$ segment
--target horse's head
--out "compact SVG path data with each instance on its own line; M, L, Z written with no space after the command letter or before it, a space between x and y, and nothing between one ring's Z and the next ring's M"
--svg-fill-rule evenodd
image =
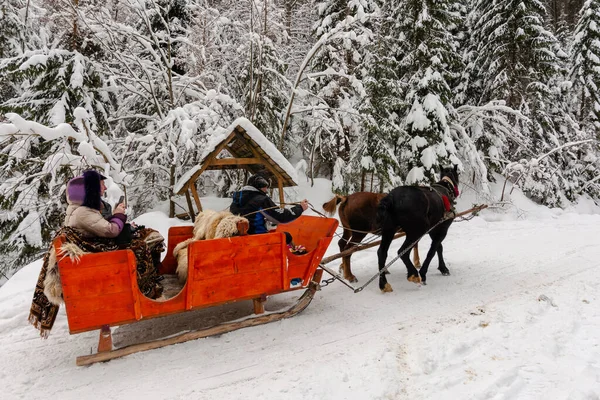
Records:
M459 185L458 166L454 165L453 167L446 167L442 168L441 173L441 180L451 184L455 197L458 197L459 193L458 186Z

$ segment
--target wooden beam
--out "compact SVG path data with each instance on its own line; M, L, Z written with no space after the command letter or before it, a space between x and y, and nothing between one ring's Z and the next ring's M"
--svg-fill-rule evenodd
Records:
M191 191L187 190L186 189L185 194L189 210L189 213L192 221L195 221L195 214L193 206L191 199L190 192Z
M263 164L265 160L257 158L224 158L222 159L217 159L211 162L212 167L213 166L236 165L244 165Z
M253 299L254 313L258 315L263 313L265 312L264 307L264 305L267 299L266 295L262 294L261 297Z
M233 170L248 169L248 165L210 165L204 170ZM262 163L260 164L256 164L258 165L262 165Z
M194 183L197 179L207 168L209 164L210 160L214 159L229 143L235 136L235 130L220 144L203 160L202 167L192 175L188 181L184 184L182 188L177 194L179 195L185 192L189 189L190 182Z
M196 204L198 212L202 212L203 210L199 196L197 190L195 183L196 182L192 182L190 186L190 188Z
M113 350L113 344L112 339L111 330L109 325L103 325L101 328L99 338L98 351L99 353L111 351Z
M278 177L278 188L279 192L280 208L284 208L285 207L284 202L285 204L285 199L283 189L283 181L282 177Z

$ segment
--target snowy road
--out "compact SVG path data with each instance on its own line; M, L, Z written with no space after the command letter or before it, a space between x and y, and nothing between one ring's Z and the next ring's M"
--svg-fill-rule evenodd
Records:
M445 243L445 254L452 276L443 277L432 264L426 288L406 283L404 266L395 263L388 278L395 292L381 295L375 283L357 295L337 282L323 289L304 313L292 319L139 354L89 367L75 367L74 359L96 345L97 332L69 336L63 308L49 339L43 342L25 321L39 264L27 267L0 289L0 381L3 399L50 397L62 399L100 398L107 399L145 398L168 399L520 399L600 399L600 215L563 214L554 218L490 222L493 217L454 224ZM252 310L250 302L192 314L165 318L158 324L116 329L116 343L164 334L190 325L190 320L216 321L223 315L234 318ZM353 256L353 271L363 283L376 271L376 248ZM289 304L290 300L273 298L266 307L272 309ZM337 252L333 243L328 253Z

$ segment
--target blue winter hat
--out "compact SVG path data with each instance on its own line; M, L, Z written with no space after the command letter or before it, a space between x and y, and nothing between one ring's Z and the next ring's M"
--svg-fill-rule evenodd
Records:
M252 176L251 176L248 181L248 185L251 186L255 187L257 189L268 188L270 185L266 178L261 175L257 174Z

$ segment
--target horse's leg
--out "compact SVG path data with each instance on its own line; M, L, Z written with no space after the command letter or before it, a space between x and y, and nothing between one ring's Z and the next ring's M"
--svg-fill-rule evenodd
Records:
M416 269L419 269L421 266L419 253L418 248L418 242L414 245L413 250L413 264Z
M426 284L426 276L430 262L431 262L433 257L441 246L441 244L445 237L447 232L447 228L445 229L435 230L430 233L430 236L432 240L431 246L428 252L425 260L420 270L419 271L423 284Z
M380 273L384 269L386 262L388 251L394 236L396 230L390 229L382 229L382 233L381 242L377 252L378 258L378 265ZM385 274L381 273L379 276L379 287L382 292L389 292L393 291L392 287L387 281Z
M343 257L342 264L344 268L344 278L351 282L358 282L357 278L352 274L351 267L351 254ZM353 232L350 242L346 245L345 250L349 250L359 245L359 244L363 239L367 233Z
M344 251L346 248L350 239L352 233L349 229L343 228L343 233L342 238L338 241L338 245L340 250L340 253ZM341 273L341 272L345 273L346 269L345 263L345 259L346 258L342 257L342 262L339 268L339 272Z
M407 269L407 280L414 283L420 283L421 281L419 276L419 272L412 263L410 259L410 250L406 250L414 243L415 243L414 248L418 245L414 242L419 239L419 235L407 234L405 240L402 245L398 251L398 255L402 254L400 258L401 258L405 265Z
M441 242L438 247L437 253L439 262L438 269L442 274L442 275L446 276L450 275L450 271L449 270L446 266L443 256L443 246Z

